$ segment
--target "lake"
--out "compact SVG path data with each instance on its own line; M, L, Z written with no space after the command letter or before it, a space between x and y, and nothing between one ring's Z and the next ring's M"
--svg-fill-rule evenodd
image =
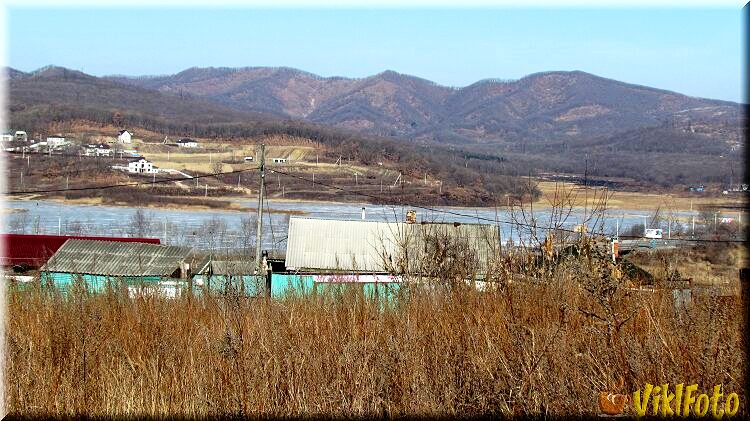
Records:
M207 250L255 249L255 212L248 213L218 210L188 210L144 208L142 222L134 226L133 219L138 207L130 207L74 204L45 200L33 201L6 201L6 207L15 211L5 215L4 233L14 233L117 236L144 236L160 238L164 244L188 245ZM423 208L349 203L294 202L268 200L267 209L303 212L302 217L356 220L361 219L364 206L366 220L389 221L403 221L408 208L416 210L418 221L500 224L503 242L511 238L516 242L530 237L529 226L548 227L552 218L561 221L563 227L571 229L585 218L583 209L575 209L566 217L552 214L550 209L535 210L533 216L498 208L442 207ZM635 224L642 224L651 217L651 213L631 210L608 210L594 224L589 221L588 226L596 231L614 234L617 228L622 234ZM264 212L263 247L267 249L285 249L289 215L281 213ZM684 219L682 224L674 222L672 226L673 233L679 229L690 230L690 216L697 216L698 212L674 212L673 217ZM242 206L255 206L257 201L236 201ZM662 225L666 236L667 223L663 221ZM521 221L521 225L510 223Z

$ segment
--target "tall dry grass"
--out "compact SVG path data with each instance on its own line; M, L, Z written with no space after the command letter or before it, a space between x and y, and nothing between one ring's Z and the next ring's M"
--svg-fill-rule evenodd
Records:
M174 301L150 296L130 298L116 291L90 296L78 290L67 296L37 289L8 292L6 399L10 413L30 415L149 415L211 416L221 414L287 416L312 415L353 416L444 415L597 414L597 393L608 390L622 378L626 385L619 392L631 393L645 383L698 383L700 390L709 391L716 383L741 395L741 413L745 413L745 393L742 389L746 372L741 303L712 296L696 299L689 308L675 309L670 291L636 294L626 288L606 263L595 264L584 254L563 264L525 275L498 267L497 287L484 292L452 283L450 287L408 288L393 302L375 302L352 290L274 301L241 299L237 297L183 297Z

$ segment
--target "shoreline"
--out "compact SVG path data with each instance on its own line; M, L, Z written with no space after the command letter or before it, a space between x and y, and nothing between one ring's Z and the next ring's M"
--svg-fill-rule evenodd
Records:
M681 196L669 194L661 195L653 193L639 193L616 191L610 191L605 211L621 210L653 212L660 208L664 212L672 211L689 212L691 207L694 212L700 212L701 207L713 207L726 212L746 212L748 208L746 203L738 198ZM427 205L378 205L374 203L307 199L267 198L267 204L302 204L307 203L319 205L348 206L395 206L400 207L453 209L474 210L485 210L509 211L508 205L499 203L495 206ZM219 211L232 212L257 212L257 207L239 205L240 200L233 196L225 196L208 199L229 203L228 205L216 207L201 205L190 205L170 203L152 203L139 206L151 209L182 210L201 212ZM43 197L33 195L19 198L6 198L7 202L47 201L70 205L108 206L126 208L134 208L140 205L125 202L105 203L99 198L66 199L59 197ZM537 201L511 205L509 209L528 209L532 207L539 210L547 210L554 207L548 199L552 192L543 191L542 197ZM577 211L594 208L595 202L589 198L589 205L585 205L583 200L574 200L573 203L565 206ZM264 211L277 214L304 215L309 213L303 210L282 209L270 207ZM25 211L17 208L7 208L0 211L3 215ZM247 202L253 200L249 198L240 201ZM592 189L593 193L602 192Z
M135 208L173 210L200 212L210 212L214 211L243 213L248 212L257 212L257 208L240 206L234 202L230 202L230 205L225 207L214 207L195 205L184 205L167 203L159 204L148 204L140 206L123 202L109 203L102 203L101 199L75 199L53 198L33 197L35 198L11 199L7 199L6 203L20 202L43 201L59 203L65 205L106 206L120 208ZM300 215L306 215L305 211L268 208L263 211L277 214ZM10 214L14 213L27 212L29 209L11 208L7 208L6 213Z

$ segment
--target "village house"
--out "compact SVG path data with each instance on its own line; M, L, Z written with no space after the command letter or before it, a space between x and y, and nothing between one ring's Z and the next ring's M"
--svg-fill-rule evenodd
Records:
M66 140L64 136L57 134L59 135L56 135L48 136L46 140L46 145L50 148L54 148L62 146L66 144Z
M57 252L68 239L89 240L101 240L121 242L136 242L154 244L160 244L160 240L155 238L111 237L77 236L47 235L19 234L0 234L0 242L7 246L0 251L0 266L12 267L14 271L21 272L43 266L51 256Z
M27 142L28 140L28 136L26 132L24 131L16 131L15 134L15 139L16 141Z
M442 237L460 240L474 251L478 260L474 263L479 273L483 273L492 257L496 254L500 245L500 235L497 226L482 224L424 223L408 222L393 222L358 220L335 220L300 217L291 217L289 223L286 254L286 264L287 270L316 273L363 273L368 274L389 273L398 268L403 269L418 265L426 251L425 244L433 239ZM408 256L408 260L401 260Z
M272 161L275 164L282 164L287 162L287 159L285 158L273 158Z
M109 285L114 288L126 287L132 296L145 289L154 290L171 297L177 296L187 285L193 263L193 256L191 248L136 242L126 242L68 239L49 259L41 269L41 278L43 282L51 282L58 288L68 290L79 278L90 292L103 292Z
M145 159L141 158L136 161L129 162L128 167L128 172L133 173L154 173L158 172L158 169L154 167L153 163L152 163Z
M2 133L4 134L0 135L0 141L5 142L10 142L14 140L14 135L10 133Z
M112 156L113 152L109 145L101 143L102 144L88 144L85 148L84 152L86 156Z
M132 143L132 133L126 130L120 130L117 138L120 143L128 144Z
M182 138L184 139L180 139L176 142L179 147L188 148L197 148L198 146L198 142L192 139L188 138Z

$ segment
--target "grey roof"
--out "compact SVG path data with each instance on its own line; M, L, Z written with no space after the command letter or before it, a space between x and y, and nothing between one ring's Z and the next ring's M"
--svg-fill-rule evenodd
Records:
M197 274L208 274L209 272L215 275L242 275L253 274L255 271L255 267L254 260L238 261L240 260L207 260L198 268Z
M287 243L286 266L298 270L334 270L356 272L392 272L394 268L399 266L413 268L418 265L427 253L428 238L439 238L441 234L454 239L461 239L476 255L480 271L486 267L488 261L498 251L500 244L499 228L492 225L466 224L424 223L409 224L401 222L349 221L290 217Z
M42 271L115 276L168 276L180 268L180 264L187 259L192 249L181 247L133 242L100 241L68 239L48 261Z

